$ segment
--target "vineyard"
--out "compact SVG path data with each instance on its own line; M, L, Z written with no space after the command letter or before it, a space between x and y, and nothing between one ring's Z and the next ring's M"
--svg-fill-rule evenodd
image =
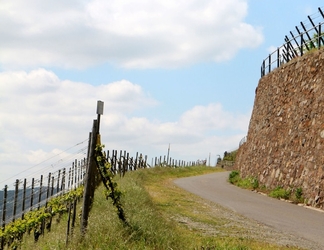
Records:
M87 152L87 157L80 160L74 160L69 168L62 168L44 175L42 174L39 179L33 178L29 181L27 178L21 179L17 179L11 190L6 184L0 199L1 212L0 249L18 249L24 236L32 234L36 243L40 236L51 230L53 218L59 222L63 214L68 214L68 222L66 232L66 244L68 244L69 236L73 231L75 227L76 218L80 218L80 230L84 235L87 230L89 213L93 202L95 189L102 183L106 188L106 196L107 200L111 199L113 204L116 208L118 217L128 226L121 201L121 193L116 182L113 180L115 176L124 176L128 171L159 166L176 167L193 166L197 164L196 162L188 162L175 160L167 156L154 157L154 164L152 159L151 165L147 163L147 156L142 154L136 153L136 157L131 157L128 152L121 150L118 156L117 150L108 151L104 151L100 141L99 125L100 117L98 114L98 119L93 121L93 128L87 141L89 146L81 148L81 152ZM82 207L81 211L77 211L77 204L82 201ZM76 152L80 155L80 149ZM83 144L84 141L75 145Z

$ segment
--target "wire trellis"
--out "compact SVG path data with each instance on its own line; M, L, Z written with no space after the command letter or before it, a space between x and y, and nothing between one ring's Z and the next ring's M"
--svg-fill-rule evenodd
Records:
M0 227L18 218L22 218L26 212L37 209L45 205L50 198L64 193L76 188L82 184L86 170L87 160L85 156L88 150L88 139L87 139L33 166L23 171L26 175L25 178L17 179L13 184L5 185L3 191L0 191ZM82 145L85 143L87 144L86 146Z

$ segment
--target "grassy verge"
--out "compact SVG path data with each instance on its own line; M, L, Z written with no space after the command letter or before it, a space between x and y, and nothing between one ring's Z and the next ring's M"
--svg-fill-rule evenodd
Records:
M305 200L304 200L302 188L298 188L293 192L289 189L285 189L279 186L272 190L268 189L264 186L260 187L257 178L253 177L242 178L240 177L240 173L237 171L232 171L229 176L229 182L235 185L246 189L259 191L267 194L268 196L279 199L283 199L292 201L294 203L304 203Z
M240 176L239 172L237 171L232 171L229 176L229 182L240 187L247 189L254 190L259 188L259 183L257 179L258 178L250 177L243 179Z
M62 218L60 223L53 225L51 232L45 234L37 243L33 243L33 237L25 236L21 249L82 249L180 249L230 249L234 250L255 249L288 249L286 248L255 240L246 235L245 222L237 224L224 215L221 209L194 195L184 191L173 184L172 180L176 178L204 174L221 170L206 167L170 168L161 168L145 169L127 173L125 177L118 180L119 185L124 194L122 201L130 227L126 226L119 220L115 210L110 201L105 199L104 188L100 186L96 193L89 221L88 232L83 238L80 234L78 222L73 233L69 238L69 242L66 246L66 217Z

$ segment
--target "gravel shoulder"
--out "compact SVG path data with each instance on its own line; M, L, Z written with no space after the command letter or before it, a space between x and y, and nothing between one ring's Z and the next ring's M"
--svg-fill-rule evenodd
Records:
M231 236L249 238L264 242L285 246L288 248L293 246L302 249L324 249L324 244L318 236L312 235L312 232L306 232L304 220L297 215L291 217L287 216L286 210L294 213L295 208L299 209L301 214L306 213L312 215L311 219L324 218L324 214L318 211L314 211L284 202L280 201L249 191L240 189L232 185L227 182L228 172L222 173L215 173L202 176L191 177L174 180L174 183L179 187L196 195L201 205L208 208L210 218L221 219L222 223L219 225L213 225L191 221L189 218L183 217L173 218L179 222L185 224L189 227L198 230L202 233L214 236ZM309 222L317 231L317 226L323 225L320 221ZM265 202L265 206L270 209L261 212L263 205L259 206L259 202ZM297 227L295 223L301 223L301 228ZM290 218L295 218L297 222L292 222ZM252 195L251 201L246 196ZM281 206L286 208L280 212ZM199 213L199 208L195 208L197 213ZM274 215L268 214L274 211ZM282 216L278 216L278 211ZM228 227L228 231L223 229Z

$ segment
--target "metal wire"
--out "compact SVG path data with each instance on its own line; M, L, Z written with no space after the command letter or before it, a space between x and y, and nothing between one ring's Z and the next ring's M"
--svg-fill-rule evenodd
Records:
M288 62L295 57L303 55L303 51L316 47L317 41L314 37L315 34L319 35L321 37L322 32L318 34L319 27L324 24L323 20L324 18L320 12L321 8L319 8L319 12L313 14L309 16L310 20L309 19L300 23L300 26L296 26L296 31L290 32L290 36L285 36L285 41L286 43L270 54L263 62L261 66L261 77L265 75L273 70L278 67ZM313 27L312 21L315 25ZM318 21L322 21L318 23Z
M12 179L16 177L21 175L22 173L31 172L24 177L27 178L31 176L35 176L40 173L44 173L49 170L54 168L54 166L58 168L59 167L63 165L67 166L71 163L67 163L66 161L70 161L76 157L76 154L80 154L86 152L88 145L82 148L77 150L76 152L72 152L69 156L66 156L60 159L54 163L47 164L40 169L33 171L32 170L55 158L68 151L75 148L80 145L81 145L89 140L87 139L86 139L64 150L59 153L48 158L28 168L22 171L18 174L12 176L2 181L0 181L0 184L3 184Z

